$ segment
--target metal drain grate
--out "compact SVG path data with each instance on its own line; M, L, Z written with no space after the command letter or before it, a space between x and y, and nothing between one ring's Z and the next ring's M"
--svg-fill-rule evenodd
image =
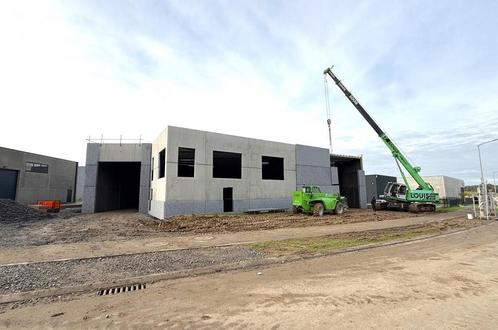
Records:
M132 285L128 285L126 286L109 288L100 290L97 294L101 296L110 295L127 292L135 291L139 290L146 289L146 284L134 284Z

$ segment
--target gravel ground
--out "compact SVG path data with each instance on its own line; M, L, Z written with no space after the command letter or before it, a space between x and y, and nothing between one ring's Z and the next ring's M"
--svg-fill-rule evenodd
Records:
M148 253L137 255L66 261L62 262L36 263L24 265L0 266L0 294L29 291L39 289L67 287L104 282L110 283L114 280L119 280L135 276L139 276L200 268L208 266L223 265L245 261L257 261L263 259L263 255L247 248L235 246Z

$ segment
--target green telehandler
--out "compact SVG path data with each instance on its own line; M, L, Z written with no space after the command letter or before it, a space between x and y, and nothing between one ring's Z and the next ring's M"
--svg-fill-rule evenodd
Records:
M401 173L404 183L389 182L384 189L384 194L371 206L380 209L390 209L407 210L413 212L427 211L432 212L436 210L436 205L439 201L439 195L435 193L433 187L428 183L419 175L421 167L412 166L408 160L401 152L391 139L387 135L377 124L367 112L350 92L335 75L329 67L324 71L324 75L330 76L336 84L374 130L389 149L392 154ZM414 190L410 187L401 166L405 169L418 185Z
M332 212L336 214L341 214L344 212L346 205L345 199L338 194L321 192L320 187L313 185L303 185L302 189L298 191L294 191L292 196L293 214L302 213L311 213L316 216L322 216L326 212Z

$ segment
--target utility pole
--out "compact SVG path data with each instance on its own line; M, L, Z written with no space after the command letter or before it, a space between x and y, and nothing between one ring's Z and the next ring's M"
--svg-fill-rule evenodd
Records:
M480 148L482 145L497 141L498 141L498 138L492 140L486 141L477 145L478 150L480 167L481 175L481 182L482 186L484 189L485 209L486 215L486 220L490 221L489 220L489 216L488 199L487 188L487 184L484 179L483 169L482 164L481 153Z
M493 181L495 196L496 198L497 193L496 182L495 178L495 174L498 172L494 171L493 174Z

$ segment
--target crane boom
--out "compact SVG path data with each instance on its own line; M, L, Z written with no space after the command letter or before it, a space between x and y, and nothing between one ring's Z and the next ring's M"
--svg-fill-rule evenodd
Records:
M351 93L334 74L330 68L327 68L324 72L324 74L328 74L358 111L375 131L391 152L396 161L400 163L420 187L417 189L430 190L434 189L419 175L420 167L413 166L394 143L378 125L363 107ZM409 186L402 171L400 171L407 187Z

